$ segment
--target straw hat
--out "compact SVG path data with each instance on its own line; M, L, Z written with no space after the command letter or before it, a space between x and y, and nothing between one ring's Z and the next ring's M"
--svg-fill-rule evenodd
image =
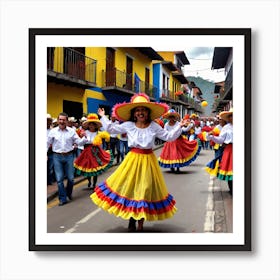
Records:
M229 121L229 117L233 115L233 108L229 108L231 109L228 111L223 111L219 113L219 117L224 120L228 122Z
M82 117L80 120L81 123L85 122L87 119L86 117Z
M84 123L94 123L99 127L103 126L102 125L101 121L99 120L98 115L94 113L89 113L91 114L88 114L86 122L85 120Z
M148 96L144 93L138 93L140 94L135 94L131 99L130 103L126 103L116 104L113 109L113 113L115 114L117 119L124 121L126 121L130 119L131 115L131 110L137 107L138 107L142 106L150 109L151 111L151 119L153 120L160 117L168 111L168 105L164 103L152 102L150 100Z
M68 121L71 122L76 122L77 120L76 121L75 117L68 117Z
M199 116L194 113L192 113L190 117L191 119L196 118Z
M47 114L47 119L52 119L51 115L49 114Z
M168 112L163 115L163 118L167 119L171 117L175 117L176 120L180 120L180 116L178 112L177 113L174 109L170 109Z

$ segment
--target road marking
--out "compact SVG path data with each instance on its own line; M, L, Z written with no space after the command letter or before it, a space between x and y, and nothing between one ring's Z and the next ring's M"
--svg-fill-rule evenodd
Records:
M58 198L56 198L47 203L47 207L48 209L53 208L53 207L58 205L59 203L59 202Z
M102 210L99 208L95 210L83 218L75 224L75 226L67 230L65 233L72 233L76 231L80 224L86 223L89 220L100 212Z
M214 229L215 221L215 211L207 211L206 213L204 227L204 232L212 232L213 234L215 227Z
M206 210L204 226L204 232L214 232L215 230L215 219L214 200L214 193L213 195L214 187L214 179L216 179L212 176L210 176L210 178L208 186L208 192L209 190L206 206Z

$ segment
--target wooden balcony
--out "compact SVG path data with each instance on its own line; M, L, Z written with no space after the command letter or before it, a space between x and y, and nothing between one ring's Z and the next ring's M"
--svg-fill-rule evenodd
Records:
M217 98L214 102L212 106L212 112L218 112L223 110L226 106L233 98L233 76L232 65L226 77L226 78L223 90L222 89L219 93L219 98Z
M88 57L70 48L55 47L47 47L47 71L48 79L55 82L59 83L68 84L85 87L91 87L96 86L96 60Z
M177 99L174 92L167 89L163 89L162 91L161 98L163 101L172 101L170 102L174 101L173 102Z
M232 65L226 77L225 83L224 86L224 90L220 95L220 99L223 100L231 100L232 98L232 93L231 95L232 90L233 80L233 74Z
M132 94L140 92L145 93L153 100L156 96L157 88L152 85L145 82L145 81L134 79L136 78L132 75L134 74L129 74L124 71L121 71L115 68L109 71L103 71L102 74L102 90L104 91L109 90L113 90L118 91L123 93Z
M178 96L180 101L181 101L185 104L188 109L193 109L198 112L202 112L202 108L201 107L200 102L195 101L195 99L184 94Z

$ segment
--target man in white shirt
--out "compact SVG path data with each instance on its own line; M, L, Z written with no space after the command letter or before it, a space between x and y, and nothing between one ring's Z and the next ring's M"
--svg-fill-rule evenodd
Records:
M48 158L47 163L47 185L53 185L51 184L55 181L54 174L53 156L52 148L51 145L48 149L47 154ZM52 118L50 114L47 114L47 138L52 128Z
M51 144L52 146L54 167L56 179L58 187L58 193L60 202L59 207L67 203L67 197L72 201L72 194L74 182L74 171L73 160L74 162L73 146L74 144L81 145L86 144L87 139L84 133L82 138L80 138L74 129L67 126L68 115L64 112L59 114L58 119L58 126L52 129L49 133L47 139L47 151ZM65 176L67 179L67 185L65 190L64 184L64 180Z

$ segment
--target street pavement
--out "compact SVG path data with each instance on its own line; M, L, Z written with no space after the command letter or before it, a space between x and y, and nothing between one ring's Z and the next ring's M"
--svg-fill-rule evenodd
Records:
M225 182L209 176L209 180L203 181L203 184L208 181L208 186L204 185L204 189L208 191L207 198L206 195L204 196L207 201L205 208L207 209L202 209L205 213L204 228L200 230L205 232L222 233L229 233L233 232L232 221L232 196L228 192L227 182ZM57 187L55 183L52 185L47 185L47 196L48 208L53 207L55 199L57 202ZM209 161L213 158L214 152L210 150L201 150L201 157L203 157L203 162L207 163ZM84 177L80 176L75 178L75 184L74 189L75 191L75 186L83 185L87 185L87 181ZM157 155L160 151L161 146L159 146L154 150ZM195 162L189 166L197 169ZM113 169L117 168L117 165L110 168ZM169 171L163 170L164 173ZM106 173L104 176L107 177ZM192 172L191 170L188 172Z

